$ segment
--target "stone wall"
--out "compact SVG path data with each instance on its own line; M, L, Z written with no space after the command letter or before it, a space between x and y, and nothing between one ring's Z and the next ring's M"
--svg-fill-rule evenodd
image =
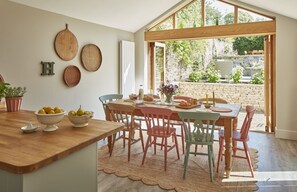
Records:
M205 98L206 92L212 99L212 92L215 91L215 97L224 99L231 103L237 103L241 104L243 109L249 104L254 105L257 111L264 111L264 85L246 84L240 84L218 83L201 83L183 82L179 82L179 91L180 91L179 95L185 95L190 96L196 98Z

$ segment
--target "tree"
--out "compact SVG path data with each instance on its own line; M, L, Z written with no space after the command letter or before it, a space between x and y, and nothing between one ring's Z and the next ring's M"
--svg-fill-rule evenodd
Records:
M236 50L239 55L243 55L254 50L263 50L264 48L264 36L253 36L251 37L239 37L235 38L235 39L233 43L233 50Z

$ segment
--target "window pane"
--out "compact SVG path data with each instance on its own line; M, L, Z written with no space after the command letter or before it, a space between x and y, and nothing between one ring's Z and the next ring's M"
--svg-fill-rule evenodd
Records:
M255 13L242 9L238 9L238 21L239 19L238 23L246 23L250 22L265 21L269 21L273 19L266 17L265 17L261 15Z
M169 29L173 29L173 18L172 16L170 17L161 23L150 30L151 31L156 31Z
M202 23L201 14L201 2L202 1L198 0L196 1L187 7L176 13L176 28L180 29L181 28L185 28L200 27Z
M207 0L205 1L206 19L206 26L221 25L229 24L233 24L234 22L234 6L218 1L211 0Z

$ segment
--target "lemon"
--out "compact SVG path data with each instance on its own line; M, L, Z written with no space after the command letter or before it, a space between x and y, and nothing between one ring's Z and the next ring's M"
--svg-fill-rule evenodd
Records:
M55 114L55 111L52 109L48 111L47 114Z
M46 114L45 110L44 109L40 109L38 112L38 114Z
M76 112L73 110L72 110L68 112L68 116L76 116Z
M59 113L63 112L61 108L59 107L55 107L54 110L55 113Z

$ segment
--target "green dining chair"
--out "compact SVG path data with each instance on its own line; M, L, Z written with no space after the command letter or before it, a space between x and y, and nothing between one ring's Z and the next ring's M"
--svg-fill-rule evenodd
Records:
M123 95L121 94L106 94L108 95L103 95L99 97L100 102L102 103L106 118L107 121L108 119L111 120L109 116L109 118L107 118L109 114L108 115L106 110L107 104L108 102L118 100L123 98Z
M213 182L213 168L214 164L213 145L213 140L215 125L216 121L219 119L220 115L219 113L207 112L189 112L179 111L178 114L183 123L183 127L185 136L186 148L186 152L184 162L184 171L183 178L185 179L187 171L189 156L190 154L197 155L208 155L209 166L210 178ZM198 152L195 150L191 151L191 145L206 145L208 148L207 153Z

